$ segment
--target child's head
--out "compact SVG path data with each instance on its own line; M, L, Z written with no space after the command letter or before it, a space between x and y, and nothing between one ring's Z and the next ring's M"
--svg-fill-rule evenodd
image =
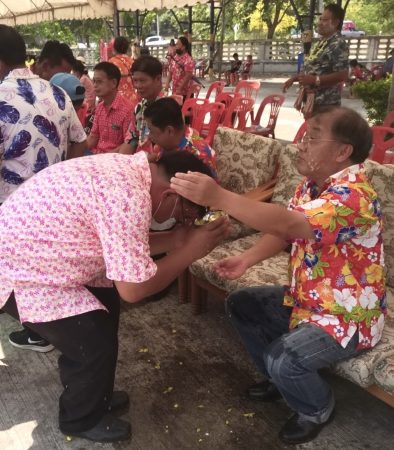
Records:
M117 66L111 63L107 62L99 62L94 68L94 73L93 80L95 92L98 97L103 98L113 95L117 91L118 87L121 77L121 73Z
M251 56L253 55L247 55L247 57L246 57L249 62L252 62L253 57Z
M68 73L57 73L51 78L50 83L53 85L60 87L66 91L69 96L76 111L82 106L85 96L85 88L81 84L77 77Z
M239 55L237 54L239 53L235 53L232 55L235 60L238 60Z

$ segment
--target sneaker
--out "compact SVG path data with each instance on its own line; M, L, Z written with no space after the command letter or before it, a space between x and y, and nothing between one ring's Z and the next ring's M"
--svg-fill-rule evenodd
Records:
M54 346L44 339L36 340L32 340L29 335L29 330L23 328L23 330L10 333L9 338L9 342L14 346L21 349L26 349L44 353L48 352L54 349Z

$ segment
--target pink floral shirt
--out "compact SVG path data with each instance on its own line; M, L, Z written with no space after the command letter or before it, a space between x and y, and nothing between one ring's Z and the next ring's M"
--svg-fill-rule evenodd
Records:
M69 160L49 167L27 181L7 199L0 209L0 308L4 305L12 291L14 291L21 322L47 322L106 308L83 286L112 286L112 280L139 283L150 279L156 272L156 266L150 257L149 242L149 229L151 218L151 174L145 152L131 156L111 153Z
M193 83L192 78L180 91L180 86L187 72L194 73L195 66L195 62L191 56L187 53L181 55L175 55L171 63L170 69L172 76L172 93L175 94L186 95L188 90Z

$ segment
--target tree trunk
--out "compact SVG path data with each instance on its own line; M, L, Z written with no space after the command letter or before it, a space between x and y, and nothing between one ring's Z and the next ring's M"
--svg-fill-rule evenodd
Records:
M392 77L392 81L390 90L389 95L388 104L388 108L387 112L393 111L394 109L394 67L393 65Z

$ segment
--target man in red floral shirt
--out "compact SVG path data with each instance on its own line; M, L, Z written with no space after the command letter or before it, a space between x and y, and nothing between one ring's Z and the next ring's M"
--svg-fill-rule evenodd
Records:
M231 294L227 301L227 313L259 370L266 380L247 389L248 397L263 401L274 401L283 397L294 413L279 432L280 439L287 444L298 444L314 439L333 415L335 401L330 386L319 374L319 370L337 362L356 356L360 351L373 347L378 343L382 335L386 305L381 211L377 195L367 177L362 163L368 156L372 143L371 131L365 120L353 110L331 106L323 109L309 120L304 141L299 144L298 171L306 177L297 189L288 209L273 204L253 202L223 189L216 183L199 174L177 174L170 185L176 192L197 203L226 211L231 216L264 233L256 245L240 255L224 259L216 265L218 275L231 279L238 278L251 266L278 253L292 243L289 266L290 286L264 286L241 289Z
M168 91L171 82L172 80L172 94L181 95L185 97L189 88L193 83L192 79L195 67L195 62L189 53L190 49L190 44L186 37L182 36L178 38L176 45L176 54L170 63L168 79L166 83L165 90Z

